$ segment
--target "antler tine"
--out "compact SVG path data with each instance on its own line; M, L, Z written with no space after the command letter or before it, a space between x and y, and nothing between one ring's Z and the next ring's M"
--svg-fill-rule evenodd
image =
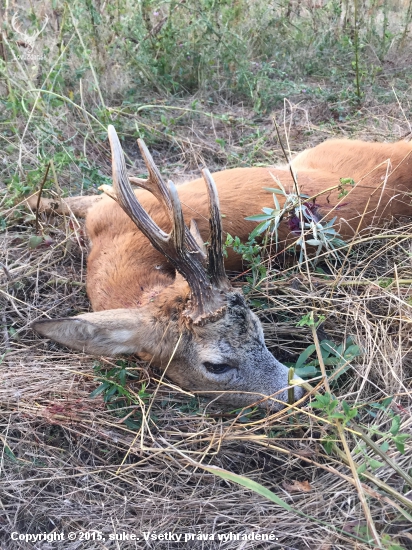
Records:
M171 214L173 218L173 228L171 234L173 234L173 243L177 253L178 257L184 260L185 256L185 240L187 229L185 225L180 200L176 188L173 182L169 180L168 183L169 197L169 201L171 205Z
M164 204L169 213L171 209L171 203L167 187L146 145L142 139L138 139L137 142L143 158L149 173L149 178L144 183L142 182L141 186L152 193L158 200Z
M108 128L108 133L112 154L113 185L118 203L133 221L158 250L163 251L163 245L169 240L169 235L159 228L153 221L143 208L137 199L132 189L127 175L123 152L115 129L111 124Z
M23 35L26 34L22 31L21 30L20 25L20 21L19 21L17 12L15 12L12 18L12 26L13 30L19 34Z
M231 286L226 274L224 265L223 244L223 235L220 208L218 195L215 183L209 170L205 168L202 171L202 175L207 187L209 200L209 214L210 236L210 245L208 251L208 271L212 284L223 290L227 290Z
M44 30L49 20L49 18L47 14L46 14L44 18L44 23L39 34Z
M108 131L112 153L113 185L118 203L156 249L160 251L172 264L186 280L191 290L191 299L190 306L185 313L186 317L196 324L201 324L204 320L208 320L221 314L224 309L224 302L222 297L212 285L204 264L205 257L196 240L185 225L181 205L176 188L170 180L166 186L144 143L138 140L150 174L150 184L146 188L155 195L165 207L172 223L172 229L169 234L165 233L152 219L143 208L132 189L127 175L123 152L114 127L110 125Z
M204 259L205 261L207 257L207 250L204 242L202 238L197 224L195 219L191 219L190 226L190 233L193 237L195 240Z
M166 207L169 216L172 222L172 230L169 234L160 229L140 204L133 191L127 176L123 152L116 132L113 126L109 126L108 131L112 150L113 172L113 184L120 205L152 243L156 247L174 263L184 254L185 228L181 205L174 183L170 182L168 190L151 158L150 170L156 169L155 179L158 186L156 190L154 183L150 186L150 190L154 195L157 189L157 196ZM171 249L172 241L175 246L175 251ZM148 152L144 143L140 143L144 149Z
M184 276L191 290L191 300L190 307L185 313L186 317L196 324L202 324L203 322L219 316L225 308L221 295L217 293L210 280L204 264L205 255L196 241L196 237L192 235L185 225L179 197L175 186L172 181L168 181L168 186L173 218L173 228L171 234L173 237L173 246L178 259L174 264L177 270ZM190 244L191 250L189 250L188 244Z
M138 180L135 178L130 178L131 182L135 181L139 185L154 195L165 207L171 221L175 224L177 211L181 212L180 200L176 192L175 197L176 201L172 205L171 188L175 189L173 182L169 180L167 187L154 160L145 143L142 139L138 139L137 142L143 158L149 173L149 178L146 180ZM204 256L202 248L198 244L195 237L189 231L185 230L186 244L192 251L196 253L200 252ZM181 214L183 223L183 216Z

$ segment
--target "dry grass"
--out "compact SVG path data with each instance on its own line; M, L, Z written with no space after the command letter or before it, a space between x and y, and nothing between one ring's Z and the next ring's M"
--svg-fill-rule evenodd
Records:
M34 222L15 221L1 236L2 271L0 288L2 349L9 350L1 362L1 423L3 444L0 516L4 532L40 532L101 531L108 539L109 533L135 533L142 537L143 531L215 534L215 541L163 542L161 547L172 548L368 548L367 544L356 542L355 535L365 540L365 518L349 466L335 453L328 457L319 441L329 434L339 438L333 427L307 406L300 410L267 415L257 412L247 418L227 412L175 389L166 381L158 387L158 374L129 358L128 367L146 383L149 397L116 415L105 406L101 396L91 399L90 392L98 386L93 368L96 358L65 350L36 338L27 325L41 315L64 316L89 309L84 289L85 255L80 229L75 221L40 219L44 233L50 234L53 243L30 249L28 245ZM296 328L296 322L309 310L327 315L319 337L341 342L350 334L364 350L336 391L340 399L359 407L361 424L388 432L391 422L385 413L372 418L370 405L394 394L391 410L402 417L401 433L410 433L411 333L411 282L398 284L411 278L411 225L406 219L358 245L343 266L328 264L331 274L327 281L318 274L297 273L288 268L276 272L254 297L268 299L271 307L260 312L269 346L284 360L293 360L313 339L309 328ZM362 482L372 519L379 532L399 539L407 547L411 540L411 525L399 512L397 498L368 480ZM257 481L313 520L301 517L248 490L228 482L193 465L190 459L205 465L215 465ZM411 490L406 481L385 464L372 474L401 494ZM217 540L217 535L273 532L279 540L272 542ZM412 458L409 445L403 456L391 445L389 455L405 472L410 471ZM138 409L144 417L140 431L127 428L123 419ZM121 542L121 548L159 548L160 542ZM47 548L84 548L85 541L52 543ZM2 550L29 547L6 536L2 541ZM87 548L116 548L116 541L89 542ZM347 432L352 450L359 444L359 438ZM377 281L391 278L391 285L383 289ZM110 369L114 360L102 358L100 364ZM364 459L363 454L351 454L359 465ZM141 382L130 384L131 392L138 392Z

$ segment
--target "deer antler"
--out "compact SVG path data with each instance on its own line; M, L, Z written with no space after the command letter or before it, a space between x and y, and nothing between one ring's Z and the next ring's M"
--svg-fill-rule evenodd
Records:
M209 200L209 214L210 236L210 245L208 251L208 271L212 284L222 290L227 290L229 282L226 273L224 265L222 224L220 212L220 208L218 195L215 183L209 170L206 168L202 170L202 175L207 187Z
M218 198L216 187L208 170L202 172L208 190L211 234L207 261L202 246L198 244L199 236L194 228L194 236L185 225L180 201L175 185L170 180L167 186L142 139L137 141L149 173L148 180L140 180L139 184L154 195L164 207L172 225L171 233L166 233L154 222L141 205L131 187L126 171L124 155L114 127L110 125L108 131L112 154L113 184L118 203L156 249L160 251L186 280L191 290L190 305L184 315L196 324L202 324L210 320L219 318L225 310L225 300L224 293L232 287L225 273L223 259L222 229Z
M41 29L33 34L32 35L20 30L18 26L19 21L17 13L15 13L12 18L12 27L16 33L20 34L30 50L33 51L35 42L38 37L44 30L47 24L49 19L46 13L43 25Z

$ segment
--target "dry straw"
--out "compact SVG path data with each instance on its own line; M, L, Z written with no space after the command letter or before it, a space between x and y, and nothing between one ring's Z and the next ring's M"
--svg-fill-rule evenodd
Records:
M314 409L293 407L272 415L223 414L217 401L212 405L187 395L157 375L143 363L130 359L127 366L141 377L129 387L136 400L116 416L105 405L101 395L93 399L89 397L98 384L92 367L97 359L59 348L53 344L39 340L27 326L42 315L63 316L87 309L82 266L85 251L78 247L79 233L76 224L40 217L41 229L51 235L53 243L30 249L28 243L33 227L20 222L1 234L2 275L0 288L3 343L1 400L2 448L1 504L5 530L46 531L100 530L104 532L174 531L216 534L275 533L282 545L292 540L297 548L309 540L319 548L367 547L366 525L378 541L387 517L392 518L387 533L409 535L407 483L385 460L380 467L360 479L355 468L374 454L370 446L361 454L353 454L363 441L355 430L337 430ZM330 276L312 273L309 285L307 276L288 269L275 273L249 297L267 300L269 307L259 312L272 351L289 360L320 335L338 342L351 334L364 351L351 365L338 390L339 399L359 408L361 425L387 432L391 423L381 410L373 418L371 405L394 394L391 410L402 418L401 432L410 433L408 398L410 379L411 226L404 222L381 229L375 240L361 237L343 266L328 262ZM302 315L310 312L327 316L319 331L295 325ZM410 469L410 447L402 456L392 444L387 455L406 474ZM341 451L328 456L320 443L329 433L345 442ZM136 432L127 427L124 420L137 411L142 415L141 429ZM151 397L138 401L138 390L143 380ZM256 482L277 497L271 496L249 485ZM245 542L241 548L257 548L256 542ZM234 540L221 547L238 548ZM216 548L210 542L198 548ZM110 369L114 362L100 361Z
M374 406L394 395L389 411L400 419L399 432L411 435L410 396L411 379L412 225L407 219L359 235L349 251L344 249L340 265L326 256L320 257L326 276L307 267L283 266L272 249L266 262L269 276L247 296L266 305L258 311L270 349L283 361L293 362L308 345L326 338L340 344L351 335L362 351L332 390L340 401L358 408L357 426L340 424L305 404L300 408L291 406L275 414L222 411L218 398L210 405L199 395L188 395L137 358L126 359L127 369L139 378L129 381L130 402L115 414L104 403L103 394L90 398L104 372L115 367L115 359L90 357L39 339L28 326L41 317L69 316L89 309L85 291L85 260L87 253L81 224L72 218L17 215L4 190L0 190L0 215L8 226L0 235L0 544L2 550L28 548L8 536L13 530L28 533L86 531L140 533L149 531L216 535L274 533L279 540L267 544L254 541L198 541L189 547L197 549L251 549L287 548L335 550L389 545L387 536L406 547L412 542L410 473L412 457L410 442L402 455L392 443L381 457L367 438L380 447L388 440L392 421L388 413ZM282 162L282 154L269 117L259 121L259 132L253 111L218 100L213 110L193 106L191 98L171 105L162 100L131 109L113 107L105 114L133 131L142 130L158 140L159 158L169 170L187 180L204 162L212 169L242 161L247 140L248 164ZM31 83L22 64L15 63L20 74L9 74L10 83L25 99L36 98L31 111L23 114L20 130L8 138L15 149L17 170L22 160L33 162L41 145L34 129L39 120L61 132L63 147L69 139L77 151L88 150L88 158L109 174L108 146L97 138L103 124L86 109L104 92L81 92L80 103ZM304 99L284 112L290 148L295 152L337 135L374 139L399 139L408 130L396 104L377 106L369 96L358 118L327 127L319 113L325 107ZM87 548L158 548L155 543L93 543ZM173 114L178 122L174 135L166 138L157 113ZM296 325L303 315L326 316L319 329ZM79 173L59 175L67 189L74 191ZM50 99L63 102L58 116L46 109ZM84 542L74 541L57 548L84 549ZM325 389L321 379L316 379L311 397ZM140 416L140 429L132 429L126 420ZM47 240L34 241L36 224ZM322 442L329 437L333 452L327 454ZM54 186L53 196L58 197L61 184ZM177 543L163 548L189 548ZM367 464L367 470L359 474L358 467ZM382 464L372 469L372 459ZM136 174L142 166L135 162Z

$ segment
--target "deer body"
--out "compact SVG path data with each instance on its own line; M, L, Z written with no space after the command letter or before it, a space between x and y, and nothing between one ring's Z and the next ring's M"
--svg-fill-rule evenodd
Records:
M73 348L96 354L137 353L143 358L152 360L176 382L192 391L231 392L224 399L236 405L245 405L266 395L272 395L271 408L279 408L279 401L286 400L287 369L272 356L265 346L262 329L256 315L249 310L242 295L231 287L224 274L222 249L222 234L229 233L244 241L257 224L244 218L261 212L262 207L271 206L271 195L264 187L276 187L274 179L278 179L288 192L295 192L295 182L288 168L238 168L213 174L216 190L206 177L175 187L163 183L148 152L141 148L150 172L149 180L130 179L146 188L132 192L124 168L120 146L111 129L115 200L109 196L67 199L59 208L86 216L86 229L92 245L88 260L87 290L94 312L67 319L40 321L33 326L37 331ZM409 143L379 144L345 140L331 140L297 155L292 163L300 193L317 197L316 204L320 205L319 218L326 220L338 216L335 227L345 241L385 217L412 214L409 193L412 187L412 147ZM284 219L279 226L279 248L297 240L296 228ZM340 178L352 178L355 183L344 198L338 198ZM230 252L224 264L227 270L235 270L241 267L240 257ZM218 204L212 196L218 192L223 226L219 225ZM197 225L190 234L184 226L194 219ZM207 260L202 242L211 241ZM295 388L295 398L302 395L301 388ZM285 197L276 195L282 207ZM49 203L43 202L41 207L48 209ZM170 249L170 238L175 245Z
M301 192L312 196L339 184L340 178L351 178L358 183L344 199L338 199L338 189L317 199L327 220L339 215L336 227L344 240L352 239L362 219L361 227L379 224L380 218L412 213L403 191L412 190L412 151L412 145L408 143L385 144L343 140L332 140L298 155L292 162ZM89 211L86 220L87 233L93 246L88 261L87 291L94 311L124 307L138 307L149 288L158 288L168 284L175 272L161 253L154 249L142 234L136 235L137 227L114 200L106 196ZM219 197L224 231L245 241L257 223L245 220L248 216L260 213L263 207L272 205L271 194L263 188L275 186L272 175L279 179L287 191L294 191L294 182L289 170L269 167L231 169L213 174ZM186 223L195 218L204 242L208 239L209 226L207 206L207 193L202 178L177 187ZM166 213L154 196L146 190L136 190L136 195L144 208L161 228L170 230L170 223ZM285 219L279 228L279 241L285 245L297 240ZM229 250L225 265L227 270L233 271L241 269L240 256ZM278 195L282 207L285 197Z

